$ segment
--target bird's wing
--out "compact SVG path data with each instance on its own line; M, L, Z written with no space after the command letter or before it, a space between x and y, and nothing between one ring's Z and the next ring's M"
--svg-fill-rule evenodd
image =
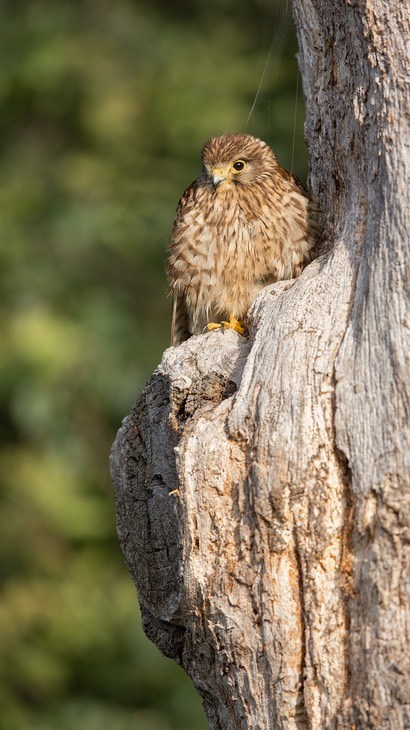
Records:
M189 320L184 296L177 293L174 289L173 294L172 321L171 326L171 346L177 346L186 340L191 336L191 332L189 330Z
M188 245L186 239L185 231L186 227L184 219L186 212L190 210L195 200L195 195L198 184L198 181L194 181L184 192L179 202L173 227L170 240L170 246L167 270L167 277L173 299L171 335L171 345L177 346L189 338L192 334L189 327L190 321L187 310L185 296L178 287L177 282L178 277L173 267L173 252L182 245Z
M296 186L303 195L307 196L307 191L306 187L298 177L284 168L280 168L276 171L278 175L291 186Z

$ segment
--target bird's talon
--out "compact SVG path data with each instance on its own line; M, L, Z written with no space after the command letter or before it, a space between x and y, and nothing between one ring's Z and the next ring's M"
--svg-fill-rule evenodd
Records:
M235 318L231 318L230 322L229 323L225 323L226 325L227 326L233 329L237 332L242 335L245 335L245 328L241 322L240 322Z
M231 316L229 321L223 321L220 323L208 323L207 328L210 331L217 329L224 331L225 328L234 330L240 334L245 336L245 329L242 323L238 321L235 317Z
M221 329L222 325L222 323L208 323L207 327L208 331L211 331L217 329Z

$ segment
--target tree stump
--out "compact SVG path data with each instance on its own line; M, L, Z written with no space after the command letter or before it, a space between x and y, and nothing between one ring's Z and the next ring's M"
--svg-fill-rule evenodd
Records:
M409 8L402 0L345 0L293 0L307 113L306 133L311 159L310 185L324 212L325 251L297 279L268 286L251 306L251 335L246 339L231 330L192 338L178 348L169 348L119 432L112 455L119 539L139 595L145 632L162 651L186 668L203 700L211 729L225 730L410 728L409 578L410 367L409 268L410 192L409 55Z

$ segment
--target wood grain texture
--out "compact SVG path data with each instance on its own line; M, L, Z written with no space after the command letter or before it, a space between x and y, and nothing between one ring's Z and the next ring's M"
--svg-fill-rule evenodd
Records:
M409 79L409 9L402 0L335 3L331 0L294 0L307 114L306 132L311 156L311 185L321 201L327 245L324 254L309 265L298 279L266 287L251 308L252 331L248 340L233 332L213 332L169 349L119 433L112 456L120 541L138 590L146 632L163 651L185 667L203 699L211 728L220 730L328 728L405 730L410 727L409 488L410 437L409 238L410 222Z

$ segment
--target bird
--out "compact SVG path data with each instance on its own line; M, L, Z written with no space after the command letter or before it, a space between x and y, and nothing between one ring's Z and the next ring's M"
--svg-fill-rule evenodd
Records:
M173 296L171 344L177 346L190 337L211 330L230 328L245 336L248 331L246 315L250 306L263 287L279 280L295 278L316 255L319 232L319 209L296 176L282 168L270 146L261 140L245 133L227 133L209 139L201 149L202 169L200 175L184 192L179 202L169 242L167 273L169 289Z

